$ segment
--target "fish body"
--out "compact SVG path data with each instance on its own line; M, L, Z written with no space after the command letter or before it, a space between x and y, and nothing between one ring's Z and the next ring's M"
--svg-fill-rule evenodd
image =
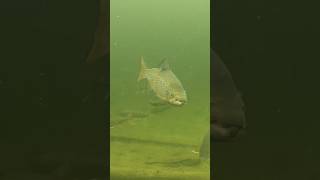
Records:
M183 87L181 82L171 70L165 58L160 65L160 68L147 68L144 61L143 57L141 57L141 66L140 73L138 78L138 82L144 79L146 79L148 82L153 92L155 93L157 97L166 102L173 105L180 106L184 105L187 101L187 97L185 89Z
M240 96L235 84L230 73L218 55L211 49L211 78L210 78L212 87L211 90L210 123L211 124L210 129L204 137L199 151L199 158L202 160L210 159L210 152L214 151L210 148L210 144L218 141L223 142L230 141L237 137L246 127L246 122L244 108L244 103L241 96Z
M109 47L108 38L109 30L108 26L109 22L108 14L109 4L107 0L99 0L99 8L98 21L98 25L94 34L94 42L88 55L86 61L87 63L92 64L96 63L98 59L102 58L104 56L109 53Z
M231 75L227 68L223 62L217 54L211 49L211 72L212 70L211 82L212 86L211 91L211 131L212 139L216 141L221 141L230 140L237 136L242 129L246 128L246 123L244 107L244 103L241 96L238 91Z

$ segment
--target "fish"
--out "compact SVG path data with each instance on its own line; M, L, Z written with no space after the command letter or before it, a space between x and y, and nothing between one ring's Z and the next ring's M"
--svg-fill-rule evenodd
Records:
M107 54L109 54L109 51L110 47L108 41L108 35L110 31L108 27L109 21L108 14L109 4L107 0L99 0L99 6L98 19L98 24L95 32L93 36L93 44L89 53L87 56L86 61L89 64L93 64L97 62L97 60L101 58Z
M215 142L228 142L233 140L239 136L240 132L243 132L246 127L245 109L245 105L243 100L237 88L229 71L226 66L216 52L211 49L211 79L210 77L212 88L209 90L211 91L210 104L210 128L206 134L203 138L202 143L199 150L199 158L202 160L210 159L210 152L213 152L210 148L210 143Z
M210 89L211 93L211 131L212 139L216 141L228 141L238 136L240 131L246 128L245 107L243 99L238 90L231 74L222 60L211 48L211 82L212 88Z
M139 82L144 79L146 79L151 89L159 99L172 105L179 106L183 106L187 101L187 95L185 90L181 82L171 70L168 63L166 58L162 60L160 64L160 68L148 68L145 63L144 60L143 56L141 57L140 72L137 81Z

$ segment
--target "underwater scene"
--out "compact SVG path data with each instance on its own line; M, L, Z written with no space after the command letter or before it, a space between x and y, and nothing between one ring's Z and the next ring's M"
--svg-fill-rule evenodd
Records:
M210 179L210 140L209 136L210 124L210 13L209 0L186 0L181 7L181 1L119 0L111 0L110 5L110 171L112 180L121 179L176 179L205 180Z
M0 180L96 180L109 179L109 154L111 158L111 179L209 179L209 160L211 164L211 178L221 180L320 180L319 162L320 156L318 105L319 101L319 86L318 43L315 39L320 29L317 16L318 6L309 3L259 0L237 1L211 0L211 59L209 63L209 2L202 0L130 0L112 0L111 5L111 42L109 38L109 0L75 1L42 0L38 1L1 1L1 41L3 45L0 64L1 133L0 166ZM211 138L208 133L209 75L209 64L210 68L211 100ZM111 123L109 117L109 44L111 49ZM111 144L111 155L108 151Z

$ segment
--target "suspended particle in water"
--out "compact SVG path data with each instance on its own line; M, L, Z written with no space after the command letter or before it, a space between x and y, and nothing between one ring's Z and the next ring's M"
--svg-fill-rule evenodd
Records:
M195 150L190 151L195 154L199 154L199 152Z
M120 16L118 14L116 17L116 23L119 24L120 22Z
M255 17L258 19L256 20L260 21L261 20L261 16L259 15Z

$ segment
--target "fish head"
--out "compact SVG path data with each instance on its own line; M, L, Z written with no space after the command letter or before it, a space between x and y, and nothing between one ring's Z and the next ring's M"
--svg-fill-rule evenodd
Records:
M171 95L168 101L169 101L170 104L177 106L184 106L182 105L186 104L187 100L187 97L185 93L175 93L171 94Z

